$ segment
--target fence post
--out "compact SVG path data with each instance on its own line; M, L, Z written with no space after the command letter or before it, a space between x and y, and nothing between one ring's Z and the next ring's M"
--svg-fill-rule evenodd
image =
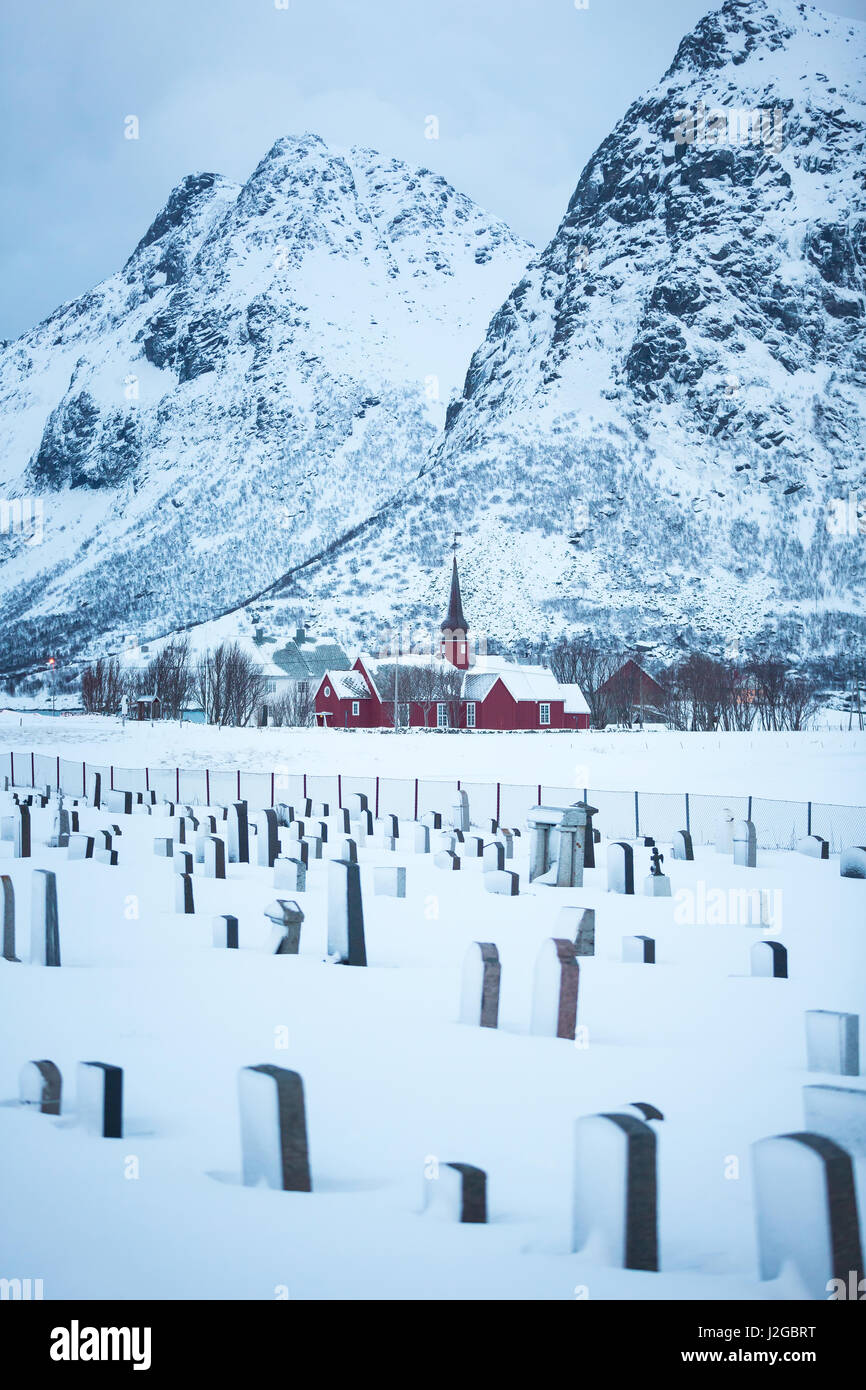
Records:
M210 806L210 796L209 775L209 771L210 770L206 769L206 804Z
M305 773L301 776L303 776L303 783L302 794L305 801L307 798L307 774Z
M14 751L10 749L10 786L14 787L15 783L14 770Z
M689 794L685 792L685 811L686 829L687 833L690 833L690 807Z
M497 780L496 787L496 817L497 823L499 823L500 817L500 803L501 799L500 794L500 784Z
M746 820L751 821L752 817L752 797L751 794L748 798L747 816Z
M807 804L807 835L811 836L812 830L812 804L810 800Z
M58 792L60 788L60 758L57 754L56 763L56 783Z
M378 775L376 776L375 795L375 818L378 819L379 815L379 797L380 779Z
M342 781L341 774L337 774L338 794L338 809L342 809Z
M31 785L35 788L36 784L35 775L35 756L33 751L31 751Z
M540 805L542 804L542 784L537 784L538 801L537 804Z
M82 796L86 796L86 761L82 761Z
M635 837L640 838L639 803L639 794L637 790L634 793L634 806L635 828Z
M113 778L113 765L110 765L110 789L114 791Z
M270 777L270 804L272 808L275 803L274 797L275 791L275 775L272 770Z
M237 799L240 803L241 799L241 773L239 768L237 771Z
M414 786L414 814L413 818L416 822L418 818L419 783L415 777Z
M146 789L149 793L150 788L149 787L149 769L146 765L145 770L145 777Z
M176 803L179 803L180 799L179 776L179 768L176 768Z

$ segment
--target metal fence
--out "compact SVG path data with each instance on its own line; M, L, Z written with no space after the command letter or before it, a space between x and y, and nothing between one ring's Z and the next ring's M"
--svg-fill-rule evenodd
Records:
M761 848L791 849L800 837L813 833L827 839L833 854L852 844L866 845L866 807L767 799L748 796L601 790L581 787L362 776L318 775L175 768L130 769L26 752L0 754L0 774L14 786L61 788L67 795L86 795L88 776L100 772L103 788L157 793L163 799L195 805L217 805L245 799L253 809L307 798L343 807L352 793L364 793L377 816L388 811L410 821L431 810L448 811L459 789L467 791L474 821L494 818L505 826L522 826L530 809L537 804L567 805L582 798L598 808L597 826L609 837L622 839L648 834L663 843L670 842L675 831L688 829L695 844L713 843L723 811L729 809L735 818L753 820Z

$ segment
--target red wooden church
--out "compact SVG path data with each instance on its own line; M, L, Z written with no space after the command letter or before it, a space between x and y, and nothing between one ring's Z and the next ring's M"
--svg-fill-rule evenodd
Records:
M361 653L350 671L327 671L319 683L315 698L316 720L320 726L358 728L409 727L509 730L589 728L590 710L579 686L559 684L551 671L542 666L517 664L500 657L474 657L468 637L469 627L463 611L456 557L453 562L449 608L440 630L439 656L404 655L384 661ZM393 688L393 670L398 665L403 694ZM413 680L413 671L423 672L423 695L419 695L419 680Z

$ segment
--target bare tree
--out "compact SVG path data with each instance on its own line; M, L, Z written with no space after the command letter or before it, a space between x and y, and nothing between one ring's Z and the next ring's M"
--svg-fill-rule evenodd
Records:
M84 668L81 678L81 693L82 703L86 712L114 714L118 711L124 691L124 683L118 660L114 658L99 658L94 664Z
M263 702L267 682L260 665L236 643L223 643L212 652L208 651L199 661L196 672L196 683L199 697L207 722L221 725L246 726Z
M315 693L308 681L290 682L281 694L266 704L269 712L275 726L310 727L315 724Z
M617 697L616 688L603 690L625 659L621 654L601 649L585 636L561 637L550 651L550 667L559 683L578 684L589 706L591 722L594 727L603 727L621 714L625 705L626 719L618 722L630 722L630 691L627 701Z
M159 653L148 665L145 672L138 674L137 686L144 688L136 690L135 694L156 694L160 699L162 717L180 719L193 693L195 682L192 668L189 639L186 634L167 643Z

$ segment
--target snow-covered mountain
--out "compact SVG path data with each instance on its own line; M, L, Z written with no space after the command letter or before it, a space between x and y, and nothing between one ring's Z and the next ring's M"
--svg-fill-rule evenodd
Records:
M313 135L279 140L241 188L213 174L190 175L177 187L121 272L51 316L0 354L0 499L25 499L25 516L40 513L39 540L33 527L0 537L0 620L4 667L53 651L76 651L94 638L144 637L229 609L353 531L420 470L492 311L524 271L532 249L437 176L361 148L338 154Z
M374 606L358 598L358 572L383 611L396 592L414 592L420 604L441 605L448 579L441 549L434 570L404 566L420 535L436 531L443 547L452 523L463 532L462 578L469 623L505 640L582 625L675 645L755 638L771 613L789 646L832 648L839 640L839 611L863 613L864 539L833 504L858 492L863 503L866 432L866 198L866 27L785 0L729 0L685 37L662 80L635 103L588 162L557 232L493 317L420 483L334 559L293 581L297 592L334 592L337 610Z

